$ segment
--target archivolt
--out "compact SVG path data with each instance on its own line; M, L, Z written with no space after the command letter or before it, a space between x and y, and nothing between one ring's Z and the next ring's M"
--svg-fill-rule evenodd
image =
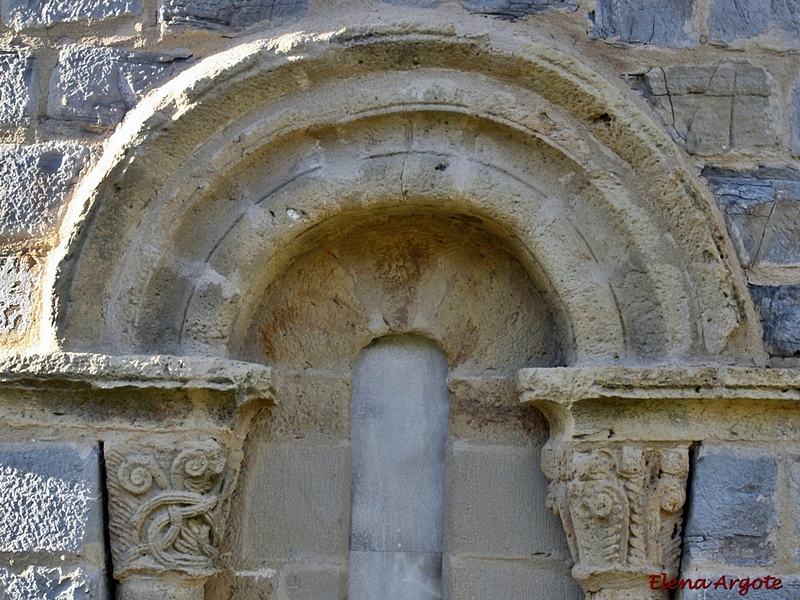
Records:
M512 33L480 35L478 31L429 26L423 31L400 25L359 28L248 42L202 62L144 100L112 138L99 164L83 181L64 227L63 255L51 274L54 333L63 348L112 352L235 353L263 292L318 225L335 218L358 219L360 214L403 207L474 215L512 246L551 305L569 364L626 361L705 360L709 355L737 354L748 334L747 307L728 268L724 237L706 198L667 137L621 91L567 55Z

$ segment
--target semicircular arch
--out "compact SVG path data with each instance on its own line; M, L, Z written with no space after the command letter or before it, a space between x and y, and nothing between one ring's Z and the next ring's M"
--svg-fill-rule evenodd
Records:
M128 118L109 143L100 162L82 182L64 226L62 257L50 274L55 335L63 348L112 352L161 352L236 355L263 293L318 226L330 221L399 207L473 216L512 245L554 313L567 363L664 361L740 352L742 337L752 336L747 307L729 267L724 238L711 206L672 143L623 92L566 54L517 36L429 27L423 32L406 25L309 32L295 38L246 42L198 64L147 98ZM97 282L97 271L107 273L106 281Z

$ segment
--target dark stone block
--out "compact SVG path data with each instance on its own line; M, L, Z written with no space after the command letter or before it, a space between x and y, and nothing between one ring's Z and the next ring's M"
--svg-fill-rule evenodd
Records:
M73 143L50 142L26 146L0 145L0 179L5 183L0 198L0 240L9 241L48 235L57 226L64 207L64 202L68 192L75 183L89 156L89 151L86 146Z
M19 572L0 566L0 600L105 600L107 596L105 589L105 579L102 573L96 570L87 571L85 568L60 565L53 567L31 566Z
M212 29L245 27L263 21L274 21L286 18L304 16L308 11L308 0L165 0L160 10L160 19L168 25L185 24Z
M711 573L683 574L682 577L691 577L696 580L702 578L709 582L709 588L692 590L684 589L676 596L677 600L739 600L743 598L747 600L795 600L800 597L800 580L791 576L776 576L781 580L779 589L765 589L764 584L764 578L768 575L773 577L768 581L770 586L774 586L776 577L774 571L765 571L761 573L744 575L740 573ZM735 579L748 579L748 583L734 582ZM761 583L756 582L758 578L762 579ZM720 579L724 576L724 580Z
M65 552L80 554L86 543L103 544L102 491L100 487L99 449L95 446L84 446L48 443L0 444L0 552Z
M774 497L777 486L778 462L775 456L764 452L702 447L699 453L692 477L691 495L688 501L688 517L685 528L684 540L685 548L694 566L708 561L720 561L733 565L772 565L775 551L771 534L778 525L777 508Z
M120 15L137 14L141 11L140 0L3 0L3 22L19 27L45 26L60 22L67 22L90 19L98 20Z
M28 123L35 107L36 88L35 83L35 69L36 61L27 50L21 48L16 50L0 51L0 125L11 124L11 125Z
M590 33L592 37L605 39L616 38L623 42L649 44L671 47L695 47L699 42L699 34L693 20L695 0L597 0L597 6L594 15L595 26Z
M763 328L764 341L767 349L773 355L784 357L800 356L800 285L782 285L780 286L750 286L749 289L761 317Z
M737 40L744 40L756 37L767 32L771 28L800 41L800 5L794 0L714 0L711 5L708 21L708 38L711 43L726 45Z
M762 264L781 265L800 264L800 229L797 225L800 220L800 171L790 167L762 167L752 171L740 172L708 167L701 174L707 178L709 186L725 216L727 227L743 268L752 268Z
M485 14L499 17L514 18L554 9L573 11L577 10L578 6L577 0L463 0L462 5L470 12L478 14Z

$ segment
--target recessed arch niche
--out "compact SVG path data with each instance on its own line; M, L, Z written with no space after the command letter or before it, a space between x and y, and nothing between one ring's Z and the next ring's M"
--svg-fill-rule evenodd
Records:
M241 358L273 365L276 405L250 427L241 478L223 551L229 572L208 584L206 598L248 598L248 589L273 587L278 597L306 594L323 585L326 597L343 597L345 588L364 597L394 597L384 585L420 578L420 582L396 597L437 598L467 598L476 590L508 598L546 588L563 599L583 597L569 573L569 551L558 523L546 507L547 484L536 466L548 431L542 415L518 402L513 376L522 365L555 366L563 364L561 336L533 262L523 254L510 235L486 217L425 204L397 205L369 211L345 212L306 232L254 311L252 327L235 353ZM408 451L401 438L413 438L423 447L438 441L427 437L443 432L445 489L417 507L420 523L438 523L440 540L397 550L394 541L416 540L404 530L364 534L365 509L355 482L382 469L364 457L364 436L381 432L379 446ZM426 489L405 490L399 481L426 482L424 465L409 465L399 457L384 467L386 493L425 495ZM450 396L446 430L425 420L425 407L436 402L446 378ZM397 429L376 423L385 411L420 413L418 423L396 419ZM433 346L446 363L446 372L431 375L421 362ZM397 507L398 499L369 497L371 507ZM268 581L247 574L273 572ZM415 521L401 514L399 522Z

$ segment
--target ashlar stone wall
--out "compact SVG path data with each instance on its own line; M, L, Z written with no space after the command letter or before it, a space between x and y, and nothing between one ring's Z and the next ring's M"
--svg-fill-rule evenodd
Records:
M0 343L7 357L0 361L0 599L87 599L157 597L173 597L317 599L346 594L350 367L375 332L425 333L434 339L441 292L435 275L424 281L421 304L396 300L412 288L408 272L385 266L396 286L385 299L374 289L374 328L332 317L313 302L348 285L338 261L364 259L350 244L320 243L313 273L282 272L266 297L253 302L252 326L224 359L293 366L252 395L278 401L276 409L247 404L255 371L223 385L216 374L241 367L174 362L148 357L110 362L61 350L134 354L122 341L86 348L61 335L66 296L55 291L66 251L79 253L91 208L84 204L103 160L122 173L137 161L116 165L114 138L139 125L139 110L153 129L167 131L196 106L188 93L208 83L187 83L171 114L153 99L159 90L207 64L204 77L237 78L215 63L221 53L269 39L276 54L304 43L306 31L362 29L345 46L392 27L432 32L469 30L476 54L491 55L493 35L549 46L597 74L622 100L613 108L639 110L687 175L674 186L702 190L691 197L721 225L713 234L737 289L748 291L725 307L744 323L736 352L683 353L660 325L642 329L655 294L640 270L597 274L597 280L623 278L627 290L640 289L628 313L646 317L613 325L634 338L638 352L608 360L589 356L580 366L680 367L741 366L755 384L735 386L723 376L692 372L669 398L680 405L688 389L716 400L735 387L731 402L766 398L773 404L736 406L729 423L718 406L718 426L688 430L657 443L679 442L690 458L680 570L683 577L774 576L784 579L781 591L752 591L749 597L787 599L800 595L800 436L792 408L797 399L800 346L800 3L787 0L199 0L2 0L0 15ZM548 429L540 415L519 406L511 386L516 368L572 366L570 336L545 285L527 286L517 242L464 220L453 226L415 225L432 274L468 270L487 258L483 246L506 252L486 273L463 284L471 303L491 303L490 318L472 325L469 308L444 305L441 336L470 351L444 347L451 368L470 358L474 374L452 379L445 524L445 598L536 598L541 589L581 596L567 571L582 560L546 509L546 481L538 466ZM109 497L107 456L142 456L147 448L165 473L185 444L214 439L228 452L211 485L195 494L216 499L208 518L220 523L231 506L231 529L214 542L223 555L203 559L224 568L201 590L210 570L193 570L176 597L169 588L117 586L123 558L113 520L133 513L138 496L129 494L126 504ZM546 112L551 109L579 131L613 141L623 128L606 111L580 119L546 107L526 124L554 145L577 147ZM346 159L349 149L381 144L385 129L344 125L323 134L336 141L318 151ZM304 510L279 500L287 491L319 500L320 511L336 516L328 531L305 531ZM544 165L572 201L586 190L585 175L569 176L570 160L588 162L576 153ZM193 283L192 261L176 257L185 272L163 271L163 288L178 312ZM163 312L153 315L140 349L181 354L186 348L162 342L170 335ZM491 364L488 323L528 345L514 348L507 365ZM250 181L270 181L271 171L250 169L215 196L234 203L252 193ZM512 301L503 289L523 295L537 326L530 331L503 312ZM392 124L410 139L450 125L427 116ZM395 238L364 229L358 216L339 227L372 248ZM607 396L621 403L630 389L646 389L646 401L663 393L644 376L628 386L609 383ZM581 443L623 443L612 429L588 425L578 433ZM241 117L234 97L207 122L215 132ZM478 519L508 527L506 515L533 497L536 507L515 515L518 527L507 538ZM334 340L283 334L321 319ZM498 61L495 74L506 83L537 78ZM566 241L587 256L607 237L598 220L598 238ZM433 107L444 92L407 85L405 91ZM670 225L658 233L679 248L696 244ZM461 230L477 241L443 253L432 249L459 237ZM467 113L451 120L461 143L471 135ZM728 598L731 592L683 590L680 598ZM180 184L202 196L216 184L197 178ZM410 46L403 68L407 74L424 62ZM310 407L305 399L315 394L333 400L322 409ZM494 112L501 114L521 98L510 91ZM291 89L323 75L297 72ZM352 191L340 202L354 208L366 193ZM214 219L205 217L197 235L214 235ZM102 301L88 295L77 299L77 311ZM587 142L586 156L613 152ZM477 383L471 376L493 370L494 379ZM303 223L308 215L295 210L286 221ZM112 322L116 315L101 307L99 320ZM408 257L390 258L389 263L419 265ZM187 355L214 354L198 344ZM672 214L670 224L686 223L686 214ZM353 347L330 349L349 335ZM125 206L118 208L120 224L129 217ZM219 224L235 213L219 209ZM243 228L255 209L235 221ZM231 300L221 292L209 305ZM191 221L181 235L194 235Z

